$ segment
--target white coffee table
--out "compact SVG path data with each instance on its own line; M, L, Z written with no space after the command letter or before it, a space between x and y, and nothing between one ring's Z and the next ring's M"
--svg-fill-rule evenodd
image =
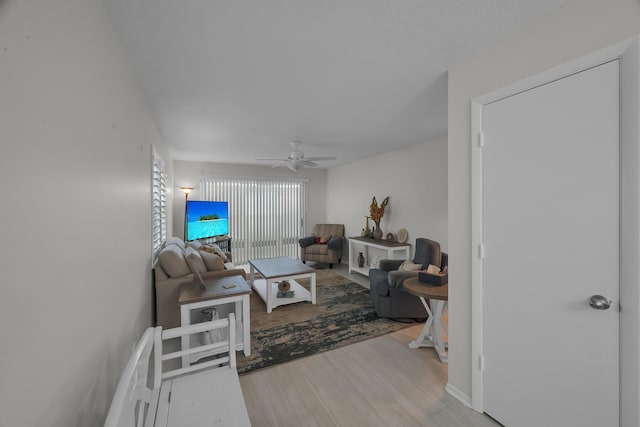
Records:
M272 258L249 260L250 268L250 273L249 282L253 288L266 304L267 313L271 313L273 308L283 305L306 301L316 304L316 273L314 269L304 264L299 260L289 257ZM278 283L283 280L287 280L291 285L290 290L294 290L294 296L289 298L277 298ZM310 278L311 282L309 291L300 285L295 279L300 279L303 278ZM264 279L255 279L255 272L260 273Z

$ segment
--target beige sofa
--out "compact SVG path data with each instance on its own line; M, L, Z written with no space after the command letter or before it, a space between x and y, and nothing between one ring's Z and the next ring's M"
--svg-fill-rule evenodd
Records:
M215 245L202 245L197 241L185 243L182 239L173 236L166 241L153 268L153 275L156 304L156 325L166 329L180 326L180 311L178 303L179 292L181 284L193 281L195 277L193 271L194 267L198 269L204 279L226 277L224 276L241 275L246 279L246 273L244 269L235 267L231 260L231 255L222 251Z

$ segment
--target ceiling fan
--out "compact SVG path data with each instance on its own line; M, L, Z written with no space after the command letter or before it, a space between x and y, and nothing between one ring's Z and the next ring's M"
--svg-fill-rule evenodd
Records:
M292 171L296 172L303 167L313 167L317 166L317 161L332 160L336 160L338 157L331 156L309 157L305 157L304 153L298 149L301 144L301 141L291 141L290 144L292 150L286 159L256 159L254 160L267 161L276 161L282 163L271 165L272 168L284 166L288 167Z

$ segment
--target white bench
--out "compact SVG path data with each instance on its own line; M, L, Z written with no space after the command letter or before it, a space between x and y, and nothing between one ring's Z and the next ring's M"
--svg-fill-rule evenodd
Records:
M235 318L232 312L227 319L221 319L163 331L161 327L148 328L134 350L120 379L104 427L145 427L160 426L164 427L215 426L251 426L236 370L235 349ZM226 328L227 340L163 354L163 342L187 336L192 336ZM214 359L190 365L183 368L180 362L183 357L205 352L218 354ZM177 369L162 368L173 360ZM153 369L150 378L150 365Z

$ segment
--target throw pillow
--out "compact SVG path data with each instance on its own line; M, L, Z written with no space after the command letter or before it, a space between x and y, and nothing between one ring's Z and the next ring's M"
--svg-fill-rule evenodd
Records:
M181 249L177 245L173 244L165 247L159 254L158 261L163 270L172 278L185 276L191 273Z
M200 251L200 253L208 271L213 271L224 270L225 268L224 262L222 260L217 254L210 253L205 251Z
M420 264L416 264L411 260L406 260L399 266L398 270L401 271L418 271L422 269L422 265Z
M198 240L194 240L186 243L186 245L195 249L198 250L202 247L202 245Z
M206 244L208 245L204 245L199 249L211 253L217 254L224 262L229 262L229 260L224 252L215 244Z
M321 244L327 244L332 237L331 235L327 235L323 236L317 236L316 239L316 243Z
M207 268L199 252L195 249L191 247L187 247L185 253L185 259L191 271L191 272L195 273L196 270L202 273L207 271Z
M166 240L166 246L171 245L176 245L182 249L184 252L185 248L185 244L183 240L177 237L171 237Z

